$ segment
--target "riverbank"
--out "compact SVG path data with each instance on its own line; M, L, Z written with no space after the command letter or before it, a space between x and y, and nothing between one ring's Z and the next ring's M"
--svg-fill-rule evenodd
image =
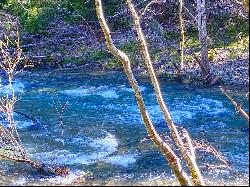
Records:
M34 67L31 69L62 68L80 68L84 71L123 71L121 63L116 60L107 50L105 44L100 28L94 28L85 23L79 24L70 24L61 19L57 19L47 24L47 28L38 34L34 34L26 32L11 15L6 14L6 17L2 12L0 21L2 26L0 30L7 30L4 26L9 22L15 22L18 26L21 32L21 47L25 56ZM210 44L209 56L211 71L215 76L219 76L222 84L246 87L249 87L249 36L241 32L241 37L237 36L235 40L230 40L231 43L222 47L215 47L218 38L214 37ZM149 46L154 67L156 72L159 77L163 77L171 80L177 78L178 70L175 68L179 66L178 41L178 27L169 25L164 27L154 20L147 21L147 27L142 23ZM131 60L133 71L137 74L147 74L141 53L139 45L136 41L136 34L132 28L124 30L112 32L112 35L115 45L128 54ZM199 45L197 45L197 37L192 33L186 34L185 62L183 72L185 75L185 81L202 81L202 73L198 64L194 59L192 55L194 52L199 53Z
M52 23L56 25L51 25L51 29L47 30L47 36L40 36L36 39L27 41L27 36L25 39L27 53L30 58L36 61L36 66L40 67L39 62L43 66L53 66L61 68L83 68L83 71L112 70L117 70L122 71L122 65L107 51L103 37L99 30L93 30L86 25L68 25L62 21L59 23ZM210 55L211 72L216 76L220 77L221 82L228 85L234 85L249 86L249 53L247 48L239 50L230 48L218 49ZM144 29L151 53L151 57L156 71L159 76L173 79L177 78L177 69L175 64L179 65L178 48L178 44L176 39L168 40L161 31L164 29L161 25L151 22L148 29ZM139 45L136 41L136 35L132 29L124 32L120 31L112 33L114 43L122 50L128 54L131 60L134 72L142 74L146 74L145 64L144 66L143 58L140 53ZM198 64L193 58L192 53L200 50L190 45L186 48L184 73L189 80L200 81L202 73ZM232 53L236 53L234 58L230 57ZM60 24L60 30L55 26ZM192 39L187 36L187 42ZM32 43L36 45L32 47Z
M225 62L221 62L211 64L211 69L214 75L219 76L220 78L219 84L230 86L238 87L242 87L247 90L249 86L249 59L241 59L239 60L234 60ZM122 67L114 67L108 68L104 66L97 62L90 62L83 65L68 64L65 66L48 66L44 67L39 65L39 68L34 67L34 71L36 70L49 68L70 70L75 69L82 69L82 71L90 72L103 71L119 71L123 73ZM184 83L199 82L202 80L202 72L198 64L194 63L191 65L193 66L187 65L184 66ZM176 70L172 67L167 70L163 69L155 69L158 77L163 78L169 80L174 80L179 81ZM142 66L138 66L132 65L132 69L135 74L143 76L148 76L146 68Z

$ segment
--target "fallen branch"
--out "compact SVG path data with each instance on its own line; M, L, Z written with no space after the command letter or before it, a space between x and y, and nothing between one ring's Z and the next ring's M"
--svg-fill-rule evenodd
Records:
M249 115L242 109L241 105L238 105L231 96L227 94L223 87L220 87L220 89L222 92L230 101L235 107L237 111L239 111L246 120L249 124Z
M194 147L196 150L200 150L200 151L202 150L208 153L210 153L214 155L216 157L222 162L223 162L225 166L229 166L230 164L228 160L218 151L211 145L207 143L206 143L203 141L194 141L193 139L192 143Z
M70 170L66 167L62 166L58 166L52 167L44 164L38 161L35 161L28 158L18 158L13 156L7 155L0 153L0 158L10 160L21 163L26 163L30 165L30 166L34 168L40 173L46 175L50 175L65 176L69 174Z
M141 16L142 18L147 11L151 5L157 3L157 0L153 1L152 1L146 5L146 6L141 14L140 18Z

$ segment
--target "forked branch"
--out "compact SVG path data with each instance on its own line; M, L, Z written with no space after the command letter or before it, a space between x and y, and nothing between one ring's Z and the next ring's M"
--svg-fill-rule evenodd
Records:
M187 175L183 170L181 166L179 158L178 158L168 144L164 142L156 131L149 116L145 106L144 101L142 97L140 89L131 69L131 66L130 61L127 55L123 52L116 48L114 45L111 37L109 28L104 17L102 6L102 1L100 0L95 0L95 1L97 16L99 20L102 30L103 31L105 36L106 44L111 53L121 61L123 65L124 69L125 72L128 78L129 82L135 93L136 100L140 110L148 135L152 140L160 149L163 153L168 161L171 167L175 173L181 185L192 185Z
M144 58L148 73L153 86L157 101L163 113L163 115L165 119L165 121L169 128L171 132L171 134L175 142L186 162L190 171L192 176L192 180L195 185L205 185L199 169L196 162L195 157L195 156L189 153L184 145L184 144L180 136L176 126L171 118L171 116L167 106L165 102L164 101L160 87L152 64L151 57L149 51L143 32L141 28L140 19L131 0L126 0L128 6L132 16L135 27L141 46L141 48ZM190 150L192 150L193 149L192 144L188 144L190 145Z

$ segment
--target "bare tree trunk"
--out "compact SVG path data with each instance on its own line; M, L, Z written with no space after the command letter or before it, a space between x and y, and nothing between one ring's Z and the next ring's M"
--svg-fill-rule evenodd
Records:
M139 87L131 69L130 61L127 55L123 52L116 48L114 45L111 37L109 28L105 20L102 7L102 1L100 0L95 0L95 1L97 16L99 20L100 24L105 36L106 44L111 53L120 60L123 64L124 70L128 78L129 82L135 93L136 100L140 110L145 126L149 136L155 144L156 145L158 146L165 156L176 175L181 185L192 185L187 175L183 170L181 166L179 158L178 158L168 144L163 141L163 140L156 131L148 114L141 94Z
M185 38L185 33L184 28L185 30L183 15L184 0L179 0L179 13L180 29L180 37L181 35L180 44L180 66L181 71L183 71L184 65L184 54Z
M131 0L126 0L127 3L130 11L131 12L137 33L142 49L143 55L145 59L146 66L152 83L154 88L158 103L163 113L166 122L170 130L174 140L177 146L180 150L187 164L192 176L193 182L196 185L205 185L199 169L196 162L195 157L195 155L188 152L180 136L176 127L171 118L170 111L169 113L168 108L165 103L162 96L161 91L152 63L148 48L145 39L144 35L141 29L140 22L140 20L133 4ZM189 144L189 150L193 150L192 144Z
M197 5L198 19L197 21L198 23L199 39L201 47L201 61L202 65L205 69L205 74L209 74L210 72L210 68L208 58L208 52L207 35L207 26L206 9L206 0L197 0Z

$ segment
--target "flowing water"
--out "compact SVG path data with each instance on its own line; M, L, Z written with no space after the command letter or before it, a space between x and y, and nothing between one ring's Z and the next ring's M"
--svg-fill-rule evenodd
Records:
M10 161L0 160L0 185L72 185L76 184L91 185L174 185L178 184L165 159L155 147L150 140L140 143L147 135L131 88L128 83L127 79L122 73L110 72L83 73L79 70L52 70L48 71L24 72L18 74L14 84L14 89L19 99L15 106L17 126L24 145L30 157L51 165L65 165L72 171L68 177L62 177L44 176L26 164L15 163ZM231 163L230 167L225 167L210 169L206 165L221 165L220 161L211 154L200 151L197 152L197 160L207 184L222 185L249 185L249 126L242 116L236 113L234 107L220 91L218 87L210 88L202 88L194 85L173 83L160 80L164 98L170 109L172 118L176 124L187 129L193 139L198 139L208 142L223 154ZM159 133L169 133L155 98L151 84L147 77L137 77L149 113ZM246 90L242 91L238 89L230 93L239 103L243 103L244 109L248 112L248 101L245 96ZM85 180L80 179L88 173L93 173ZM32 116L32 120L19 113ZM2 92L7 92L7 88L3 87Z

